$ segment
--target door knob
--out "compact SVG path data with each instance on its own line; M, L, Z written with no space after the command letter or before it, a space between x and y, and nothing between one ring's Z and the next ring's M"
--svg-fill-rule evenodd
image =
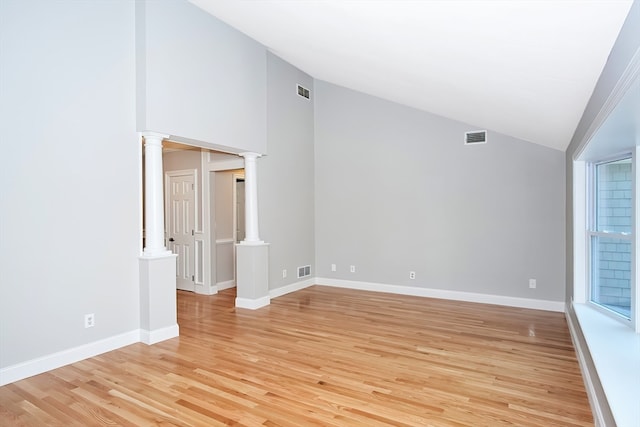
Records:
M173 237L169 238L170 243L171 242L174 242L175 241Z

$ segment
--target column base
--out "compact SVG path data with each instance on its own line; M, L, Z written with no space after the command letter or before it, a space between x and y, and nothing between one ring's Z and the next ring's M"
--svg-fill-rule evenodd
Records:
M164 256L143 256L139 258L140 272L140 319L141 341L151 344L175 337L179 335L179 328L177 322L176 277L176 259L177 255L170 253Z
M176 323L176 325L157 330L152 330L152 331L141 329L140 334L140 341L148 345L150 345L169 339L179 336L179 327Z
M252 246L259 245L265 245L265 242L261 240L254 240L252 241L244 240L240 242L239 241L238 245Z
M145 248L141 257L144 258L151 258L164 257L174 254L169 250L165 248L153 250L149 250Z
M237 274L236 288L237 292L236 303L237 308L257 309L269 305L270 301L269 290L268 259L268 254L269 244L263 243L252 243L250 244L240 244L236 245Z
M260 298L256 299L250 299L236 297L235 301L235 305L237 308L241 308L254 310L270 305L270 296Z

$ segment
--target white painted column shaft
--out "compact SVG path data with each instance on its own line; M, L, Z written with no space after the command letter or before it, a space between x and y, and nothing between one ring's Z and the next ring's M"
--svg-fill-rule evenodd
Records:
M259 236L258 213L257 184L257 158L262 155L249 152L240 154L244 158L245 164L245 238L240 244L259 244L264 243Z
M143 132L145 152L145 241L144 254L148 256L166 255L171 252L166 249L164 242L164 208L163 187L162 140L169 136L151 132Z

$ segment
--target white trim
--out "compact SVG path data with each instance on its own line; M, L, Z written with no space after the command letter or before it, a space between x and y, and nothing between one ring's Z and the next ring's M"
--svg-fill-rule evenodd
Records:
M579 303L583 303L587 301L586 285L588 276L587 239L586 235L587 225L587 186L586 163L582 161L573 161L573 288L574 292L573 297L573 301Z
M228 244L232 244L235 243L234 239L232 238L225 238L223 239L216 239L215 241L216 245Z
M196 284L195 287L195 293L201 295L214 295L218 293L218 289L216 285Z
M312 278L301 281L274 289L270 290L269 294L272 299L294 292L301 290L314 285L316 282L316 278Z
M236 285L235 279L231 279L233 280L230 280L222 282L218 282L216 285L218 291L219 291L235 287Z
M0 386L4 385L36 375L92 357L135 343L140 341L140 330L134 330L125 333L65 350L13 365L0 369Z
M255 241L248 241L244 240L236 244L238 245L249 246L268 246L271 244L261 240Z
M139 231L139 252L140 256L144 256L144 243L145 239L144 218L144 189L144 144L142 132L138 132L138 141L139 147L138 154L139 180L138 184L139 198L139 213L138 217Z
M201 148L200 156L202 197L202 231L203 241L202 264L203 274L202 287L198 287L198 283L196 283L195 293L210 295L217 293L217 288L214 293L211 275L212 245L211 226L211 215L210 184L211 174L208 170L208 166L210 155L210 151Z
M194 268L194 284L197 286L204 286L205 282L204 276L205 274L204 248L205 243L204 239L194 239L194 259L195 263ZM199 269L202 273L200 276L198 273Z
M606 427L606 422L603 415L602 409L603 405L596 392L591 374L586 361L585 352L588 352L588 348L583 349L578 338L577 329L572 317L568 311L566 311L565 315L569 328L572 341L578 357L579 365L582 374L585 387L594 419L595 427Z
M171 326L160 329L150 331L146 330L140 330L140 342L150 345L169 339L174 338L179 336L179 326L176 324Z
M270 296L266 296L256 299L241 298L237 297L235 301L235 306L238 308L250 309L254 310L270 305Z
M632 229L634 236L631 247L632 260L631 267L631 288L630 293L632 309L630 315L631 326L635 332L640 333L640 285L638 281L639 262L638 251L640 247L640 197L638 197L638 190L640 190L640 168L638 168L638 161L637 157L638 151L637 145L632 150L632 189L631 193L632 197ZM639 138L636 139L636 144L640 144L640 134L638 134Z
M227 170L244 169L244 159L240 157L237 159L232 159L213 162L209 162L207 170L210 172L229 171Z
M559 312L565 312L565 303L561 301L553 301L485 294L428 288L423 288L366 282L354 281L319 277L315 279L315 284L336 287L398 294L425 297L463 301L516 307Z
M620 102L634 82L636 77L640 76L640 49L637 49L632 58L598 113L593 120L579 143L573 155L573 160L578 160L581 156L586 148L588 143L608 118Z
M603 391L611 413L617 426L628 426L637 425L636 421L640 418L640 408L637 404L637 399L631 398L640 395L640 384L637 380L640 376L640 364L637 363L640 358L640 334L636 334L632 329L613 318L604 314L587 304L574 304L573 308L577 321L577 325L584 336L585 350L590 356Z

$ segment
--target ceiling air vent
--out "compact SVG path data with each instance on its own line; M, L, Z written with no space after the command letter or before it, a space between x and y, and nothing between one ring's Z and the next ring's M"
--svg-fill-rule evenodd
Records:
M302 86L298 84L297 87L297 93L298 95L307 99L311 98L310 97L310 93L309 89L305 88Z
M473 131L465 132L465 145L483 144L487 142L487 130L481 130L479 131Z

